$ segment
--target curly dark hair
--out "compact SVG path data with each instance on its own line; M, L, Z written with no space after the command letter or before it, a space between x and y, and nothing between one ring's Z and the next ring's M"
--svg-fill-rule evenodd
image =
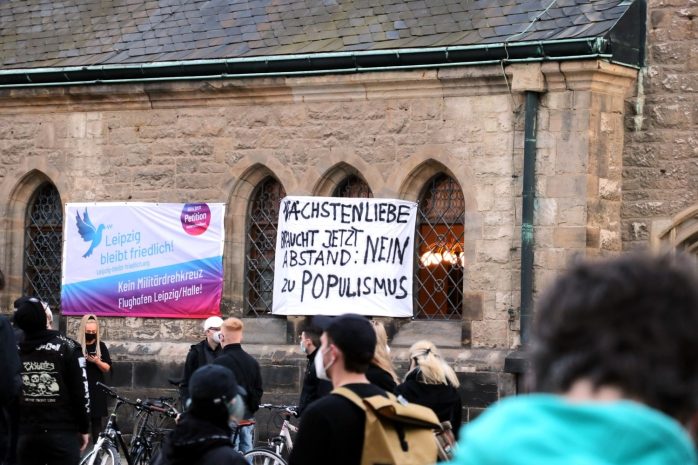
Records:
M573 265L539 300L532 341L533 383L536 390L561 393L567 391L576 380L586 378L596 387L607 385L621 388L626 396L635 398L683 422L698 408L698 262L692 257L680 255L651 256L647 254L628 254L614 259L601 261L584 261Z

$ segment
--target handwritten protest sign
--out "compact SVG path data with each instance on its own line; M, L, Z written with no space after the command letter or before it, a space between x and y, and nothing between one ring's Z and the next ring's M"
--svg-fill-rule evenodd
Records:
M341 198L291 196L281 200L275 259L274 290L272 313L280 315L337 315L349 312L375 316L408 317L413 316L412 301L414 238L417 204L413 202L389 199Z

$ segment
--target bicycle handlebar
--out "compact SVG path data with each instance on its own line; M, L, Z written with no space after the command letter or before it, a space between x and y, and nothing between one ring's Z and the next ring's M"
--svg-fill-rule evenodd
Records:
M179 413L175 407L161 399L162 404L166 406L163 407L155 405L148 401L143 401L138 398L135 402L118 394L114 389L98 381L96 384L110 396L122 402L130 405L134 407L138 410L146 410L163 414L172 417L176 417Z
M151 412L156 412L170 417L175 418L179 413L175 407L164 400L160 399L160 401L164 406L160 406L152 403L147 400L145 401L138 399L135 406L138 409L142 409L147 410Z
M121 396L117 393L110 387L98 381L96 383L97 387L98 386L110 396L122 402L127 403L133 405L133 402L128 399Z
M297 408L299 408L295 405L280 405L267 403L265 404L259 404L259 408L263 408L271 410L283 410L294 415L298 414L297 413Z

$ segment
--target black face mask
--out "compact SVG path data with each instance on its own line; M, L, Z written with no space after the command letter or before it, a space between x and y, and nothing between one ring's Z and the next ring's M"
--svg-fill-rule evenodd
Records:
M92 343L96 341L97 335L95 334L88 334L86 332L85 336L85 339L86 343Z

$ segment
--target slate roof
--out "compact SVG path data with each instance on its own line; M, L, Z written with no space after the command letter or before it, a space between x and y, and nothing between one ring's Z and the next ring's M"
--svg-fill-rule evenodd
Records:
M630 7L632 0L406 0L268 0L264 1L208 0L0 0L0 65L3 69L138 63L317 53L439 47L598 37L609 32Z

